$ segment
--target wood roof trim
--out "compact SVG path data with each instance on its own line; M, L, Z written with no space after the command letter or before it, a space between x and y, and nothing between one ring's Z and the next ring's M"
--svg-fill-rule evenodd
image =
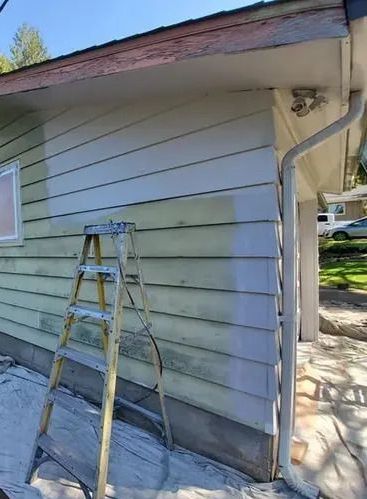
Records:
M248 12L242 12L220 16L191 24L187 24L117 42L111 45L86 51L1 76L0 81L0 95L32 90L59 84L171 63L208 55L236 53L322 38L347 36L348 32L345 9L335 4L340 4L339 0L329 0L328 7L322 1L322 8L299 11L299 5L315 4L315 0L306 0L302 2L276 4L283 7L283 15L273 16L276 5ZM260 15L260 11L266 11L268 16ZM293 6L293 10L288 8L284 10L285 6ZM294 11L298 4L298 12Z
M191 23L186 22L179 25L164 28L145 33L139 34L119 41L111 42L101 46L90 47L84 50L69 54L60 57L30 68L22 68L21 70L2 76L4 78L16 77L19 72L26 71L30 74L47 71L50 66L55 64L61 67L70 64L70 59L76 62L97 58L128 50L132 48L144 47L152 44L184 37L237 25L259 21L296 13L300 14L312 8L312 10L323 10L343 6L343 0L315 0L303 0L284 3L284 2L269 4L260 8L255 8L257 4L248 7L254 7L254 9L250 9L240 12L224 14L216 17L212 16L208 19L196 20Z

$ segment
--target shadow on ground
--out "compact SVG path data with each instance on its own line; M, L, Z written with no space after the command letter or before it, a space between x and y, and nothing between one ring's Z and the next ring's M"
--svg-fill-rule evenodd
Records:
M366 499L367 493L367 343L344 337L333 337L321 335L319 341L313 344L309 361L299 368L298 374L297 393L296 436L308 444L308 450L302 463L298 468L305 479L315 483L320 487L323 497L333 499Z

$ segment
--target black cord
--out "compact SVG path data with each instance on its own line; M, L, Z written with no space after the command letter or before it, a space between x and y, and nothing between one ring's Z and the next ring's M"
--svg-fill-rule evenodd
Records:
M4 0L1 5L0 8L0 13L2 12L9 1L10 0Z
M163 364L162 359L159 348L156 341L154 337L151 333L149 326L144 320L141 315L130 291L128 288L127 283L124 276L121 263L115 242L115 238L116 234L112 231L112 237L116 252L116 255L120 274L125 286L125 288L132 306L137 314L138 317L148 335L151 342L156 352L158 359L160 376L162 376L163 370ZM158 381L152 388L146 388L150 391L147 394L136 400L132 401L135 405L150 397L155 391L158 387ZM111 220L111 227L113 227L113 223Z
M162 376L163 369L161 355L158 346L154 337L151 333L148 325L139 317L149 337L153 344L159 360L159 367L160 373ZM129 298L131 303L135 310L137 307L132 296L130 291L127 287L127 284L125 280L124 281L125 287Z
M138 315L151 341L157 354L159 362L159 368L160 374L162 377L163 369L163 365L161 355L158 346L154 337L151 333L146 323L142 319L139 313ZM149 388L148 386L147 390L149 390L147 394L143 396L138 399L133 401L134 404L137 404L145 400L151 396L155 391L159 387L157 382L153 387ZM125 280L123 279L127 293L131 303L135 310L137 310L136 305Z

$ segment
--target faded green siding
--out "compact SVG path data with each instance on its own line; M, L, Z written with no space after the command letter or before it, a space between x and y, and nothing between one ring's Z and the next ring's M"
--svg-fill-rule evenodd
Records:
M274 141L271 92L245 92L234 94L155 101L113 108L76 108L9 116L0 123L0 163L19 158L21 164L22 208L24 227L24 247L0 247L0 331L52 350L59 332L76 256L80 249L82 225L120 219L136 222L155 328L165 367L166 391L175 398L272 434L276 431L276 403L278 392L278 344L279 244L278 229L279 215L277 162L273 148ZM120 375L136 382L151 385L152 373L145 340L132 334L137 324L133 311L126 309L125 334L120 365ZM101 348L96 325L83 323L76 328L75 341L83 343L85 349ZM93 282L85 284L83 299L88 302L95 300ZM112 245L106 244L105 255L113 257Z

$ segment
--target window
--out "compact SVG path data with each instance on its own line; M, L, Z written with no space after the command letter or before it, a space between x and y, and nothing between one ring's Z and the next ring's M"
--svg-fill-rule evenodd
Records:
M367 219L363 218L365 219L361 219L354 222L349 225L354 226L360 227L358 226L364 227L366 226L367 228Z
M21 213L20 194L19 171L19 162L13 162L13 163L0 167L0 246L7 245L9 246L22 244L23 235L22 232Z
M346 213L345 204L346 203L335 203L333 204L329 204L328 207L328 211L329 213L333 213L336 215L343 215Z
M318 215L318 222L327 222L328 220L328 216L326 215Z

